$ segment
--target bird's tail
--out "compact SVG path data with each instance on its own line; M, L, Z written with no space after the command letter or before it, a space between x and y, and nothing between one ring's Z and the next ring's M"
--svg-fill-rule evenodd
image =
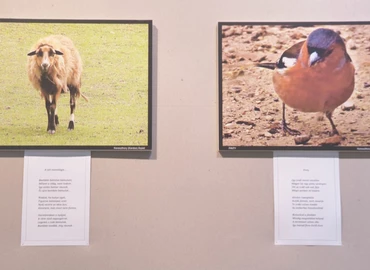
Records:
M259 67L265 68L273 70L276 68L276 63L257 63L256 66Z

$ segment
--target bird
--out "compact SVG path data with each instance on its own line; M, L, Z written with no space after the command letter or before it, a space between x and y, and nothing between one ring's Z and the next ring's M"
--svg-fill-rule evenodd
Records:
M351 58L347 52L345 44L339 33L327 28L317 28L309 34L306 40L298 42L282 53L279 59L274 63L259 63L257 66L274 70L272 80L275 91L283 103L282 112L282 130L292 135L301 135L299 131L288 127L285 118L285 105L302 112L320 112L324 113L330 123L332 130L330 135L340 135L333 121L332 116L334 110L339 106L349 99L353 92L355 83L355 69Z

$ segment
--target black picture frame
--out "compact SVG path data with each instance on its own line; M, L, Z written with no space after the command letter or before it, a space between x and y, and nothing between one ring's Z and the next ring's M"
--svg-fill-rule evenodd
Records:
M257 150L327 150L370 151L370 113L367 109L370 102L370 67L367 63L370 58L370 36L366 36L370 29L370 22L230 22L218 22L218 73L219 125L218 134L220 151ZM262 64L271 68L271 64L275 67L283 52L298 42L306 40L309 34L317 28L328 28L339 34L345 42L348 53L355 67L355 83L354 90L349 100L354 99L354 107L340 107L335 109L332 117L341 137L330 136L330 123L324 114L320 115L302 112L286 107L286 114L293 115L286 118L293 128L308 130L316 126L322 127L306 133L309 141L304 144L296 144L294 138L299 136L285 135L281 128L282 113L281 100L274 90L272 78L274 70L262 68ZM320 122L315 118L325 118Z
M0 37L3 48L1 55L2 59L9 59L8 66L3 61L3 67L0 76L3 86L0 90L2 97L0 112L0 150L51 149L74 149L132 151L152 151L152 92L153 24L152 20L84 20L0 19ZM74 130L68 131L69 101L68 88L67 95L62 93L57 104L58 114L60 123L54 131L47 133L48 119L43 99L39 99L37 92L27 77L28 71L27 60L32 56L27 56L38 40L49 35L62 35L70 38L81 55L83 66L81 92L89 98L87 103L80 96L76 108L76 124Z

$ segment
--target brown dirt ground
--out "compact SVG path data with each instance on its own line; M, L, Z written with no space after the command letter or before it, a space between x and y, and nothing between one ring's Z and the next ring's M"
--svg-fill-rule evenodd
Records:
M272 79L273 70L255 67L255 63L266 62L275 62L286 49L298 42L307 38L310 32L319 27L325 27L338 31L346 43L348 52L353 61L356 70L355 81L355 89L351 97L347 102L355 105L345 109L341 106L336 109L333 114L333 120L341 135L340 139L334 137L334 144L353 147L370 145L370 88L368 84L370 80L370 25L318 25L306 27L295 27L279 25L222 25L222 143L224 147L235 146L295 146L294 136L283 133L280 127L282 115L282 104L273 88ZM311 135L311 139L304 145L311 146L317 146L333 139L330 135L331 127L329 121L319 113L304 113L286 107L286 118L291 128L299 130L303 135Z

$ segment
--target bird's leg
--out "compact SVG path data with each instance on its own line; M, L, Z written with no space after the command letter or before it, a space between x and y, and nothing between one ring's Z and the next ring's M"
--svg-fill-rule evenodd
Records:
M297 130L292 129L287 126L285 118L285 103L283 103L283 113L282 124L282 128L284 132L287 132L291 135L300 135L301 133Z
M335 125L332 119L332 111L328 112L325 113L325 114L329 121L332 127L332 131L331 133L332 137L334 135L339 135L339 134L338 130L337 130Z

